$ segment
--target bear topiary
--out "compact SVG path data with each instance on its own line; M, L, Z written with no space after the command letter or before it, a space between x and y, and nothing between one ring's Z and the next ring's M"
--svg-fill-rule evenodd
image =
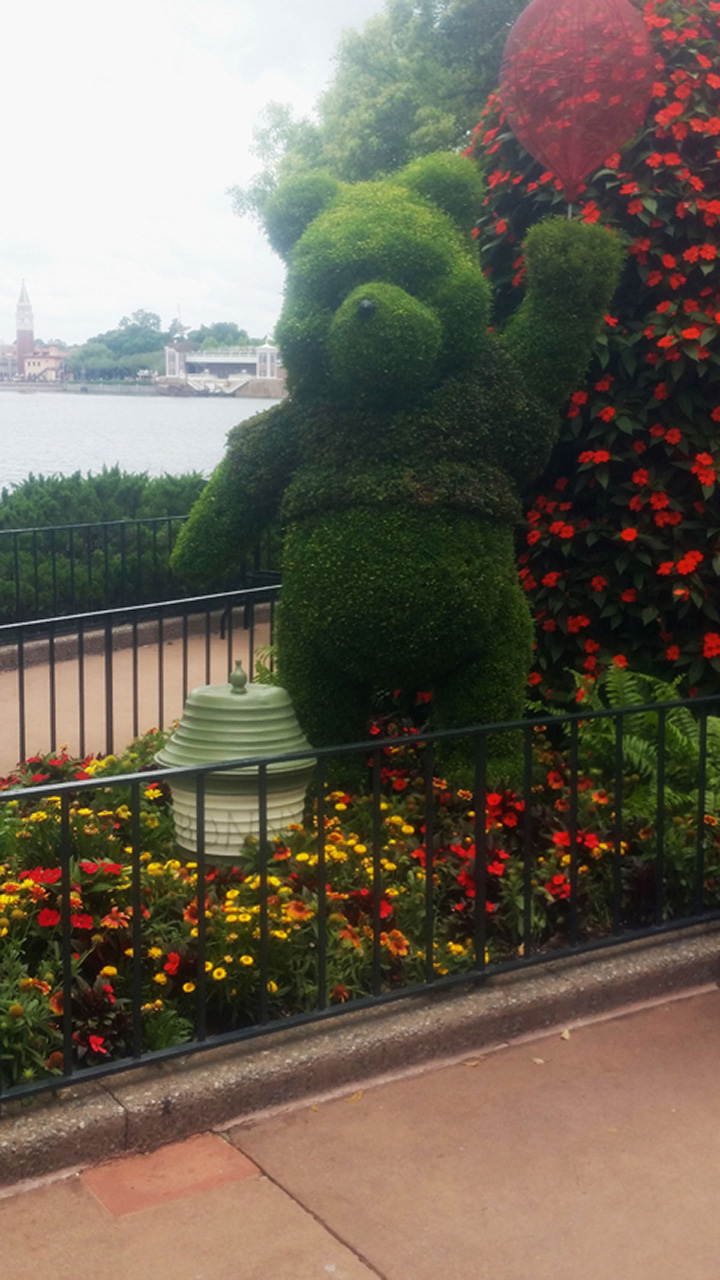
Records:
M267 234L289 263L286 298L277 333L288 377L290 399L233 429L226 456L190 514L174 551L173 570L188 582L203 583L237 562L270 523L279 519L283 527L282 590L277 623L278 668L305 732L315 746L361 741L381 690L433 691L432 726L441 729L520 717L533 641L531 616L517 577L512 531L521 514L519 492L538 475L560 430L558 408L587 368L600 319L609 305L624 254L617 240L600 228L556 218L533 227L525 243L528 283L525 301L501 337L488 328L491 297L471 234L483 194L477 168L463 157L443 153L418 160L390 179L348 186L323 173L300 176L281 187L266 211ZM502 773L509 742L495 741L495 774Z

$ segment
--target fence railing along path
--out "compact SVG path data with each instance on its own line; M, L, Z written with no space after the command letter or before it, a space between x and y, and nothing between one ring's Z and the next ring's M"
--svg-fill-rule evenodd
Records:
M9 623L181 598L192 594L177 580L170 567L170 558L185 515L12 529L0 529L0 623ZM256 546L231 577L217 584L226 590L256 585L256 574L272 572L276 564L270 536Z
M57 974L27 981L12 1016L25 1017L23 1001L46 999L58 1043L47 1064L9 1086L14 1044L9 1029L2 1064L6 1098L29 1096L81 1078L89 1079L373 1005L720 917L716 794L711 793L708 718L720 710L717 698L579 712L544 719L418 735L411 741L394 738L314 751L316 762L303 828L276 834L268 828L268 793L274 767L307 758L307 751L177 770L79 779L0 794L0 825L9 855L27 859L6 893L24 898L16 937L49 938ZM216 774L232 768L257 770L256 838L219 866L206 853L206 798ZM585 783L581 736L584 725L610 724L614 756L604 791L602 861L593 864L594 844L578 820ZM146 850L168 787L191 778L196 794L196 850L163 862ZM691 710L698 729L696 787L679 824L669 817L678 804L668 773L677 708ZM627 749L641 716L654 718L656 767L642 830L627 783L633 760ZM548 828L540 826L537 733L564 741L563 800ZM447 825L458 821L457 801L437 772L437 761L458 738L472 744L473 788L459 792L470 826L461 840ZM511 799L492 792L492 739L499 733L517 736L520 770ZM352 813L353 832L341 827L351 797L326 787L327 777L351 759L368 770L365 798ZM417 755L402 813L398 810L398 746ZM158 1048L158 1028L176 1005L184 1013L183 1034ZM35 868L27 858L43 827L58 854ZM105 821L107 852L89 861L88 844ZM560 843L562 870L551 876L547 868ZM356 879L340 888L350 859ZM12 824L25 831L24 841L13 837ZM5 935L16 925L4 916Z
M162 728L181 715L188 690L200 684L224 682L238 657L252 672L256 646L271 643L274 609L279 587L268 586L117 609L0 625L0 773L5 774L21 759L65 745L79 755L120 751L138 734L154 726Z

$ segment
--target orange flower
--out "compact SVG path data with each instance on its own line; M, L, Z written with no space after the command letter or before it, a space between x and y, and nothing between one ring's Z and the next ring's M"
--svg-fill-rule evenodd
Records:
M285 907L285 913L288 918L295 921L304 921L310 919L314 914L313 909L300 900L290 900Z

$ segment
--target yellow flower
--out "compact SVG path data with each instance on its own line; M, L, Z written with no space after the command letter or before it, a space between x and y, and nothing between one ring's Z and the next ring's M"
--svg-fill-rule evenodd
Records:
M297 854L296 859L297 862L309 862L311 856L306 852L301 852Z
M214 980L219 981L224 979L227 977L227 973L225 969L221 967L216 967L212 972L212 976Z
M164 954L161 948L154 946L149 948L147 953L149 958L154 959L160 958Z
M189 981L184 983L182 988L185 993L192 993L195 989L195 982Z
M240 963L245 966L252 966L254 963L254 958L248 955L244 955L240 957Z
M239 922L243 923L247 923L252 920L252 916L247 912L240 912L237 918Z
M210 973L211 969L212 971L213 965L211 961L205 961L205 971Z
M267 984L267 990L269 994L273 995L277 993L278 989L277 985L274 981L270 980Z
M125 949L124 954L130 958L132 958L134 954L134 952L133 947L129 947Z
M116 967L111 965L105 965L100 971L100 975L106 977L113 977L117 976L118 971Z
M85 807L83 808L79 808L77 811L78 816L90 816L94 812L89 808Z
M401 828L402 834L409 835L414 835L414 827L408 824L404 824Z
M159 985L164 985L167 983L168 979L166 974L162 972L154 974L153 981Z
M146 870L149 875L156 876L162 875L164 872L164 868L162 864L155 862L149 862L147 865Z
M129 819L131 815L131 811L127 805L123 804L123 805L118 806L115 812L117 817L122 821L125 821Z
M235 888L232 888L227 891L226 897L228 901L232 901L239 896L239 889Z
M354 846L354 852L359 855L367 854L367 848L363 843L359 843Z
M224 962L228 964L232 963L233 959L232 955L228 954L223 956L223 958Z

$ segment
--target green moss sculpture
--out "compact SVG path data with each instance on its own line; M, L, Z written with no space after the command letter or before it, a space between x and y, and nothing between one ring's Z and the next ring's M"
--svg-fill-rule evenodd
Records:
M489 329L491 295L470 232L483 196L476 167L457 155L435 155L413 163L390 180L347 186L318 173L290 181L278 192L267 212L268 237L288 259L287 290L278 333L291 398L233 430L225 458L195 506L177 544L172 568L184 580L201 586L235 564L272 522L284 529L283 582L277 629L278 666L304 730L315 746L363 740L381 691L433 692L433 727L447 728L519 718L522 713L532 645L532 620L517 578L513 541L522 490L542 469L559 431L559 406L585 372L601 316L607 310L623 260L620 245L602 228L554 218L533 227L524 245L528 284L524 302L502 336ZM498 739L493 749L497 774L508 741Z

